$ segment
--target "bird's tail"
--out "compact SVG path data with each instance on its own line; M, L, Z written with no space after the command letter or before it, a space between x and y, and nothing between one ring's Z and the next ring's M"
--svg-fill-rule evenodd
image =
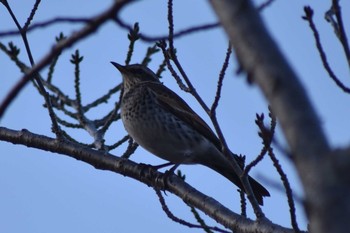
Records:
M235 173L231 165L226 160L226 158L223 159L226 161L220 161L216 159L215 160L215 161L211 160L211 162L207 164L202 164L214 170L225 177L237 186L242 190L245 191L245 190L238 175ZM267 196L271 196L267 189L254 179L248 175L248 179L255 197L260 205L263 205L263 197ZM238 164L242 165L242 158L235 156L236 161L237 160Z

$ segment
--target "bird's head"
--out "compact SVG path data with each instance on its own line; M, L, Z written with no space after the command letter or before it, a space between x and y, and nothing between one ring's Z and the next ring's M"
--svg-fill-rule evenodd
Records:
M135 64L123 66L115 62L110 62L121 72L123 79L124 90L128 90L131 87L140 83L145 82L155 82L159 83L160 82L158 77L157 77L155 73L145 66L140 64Z

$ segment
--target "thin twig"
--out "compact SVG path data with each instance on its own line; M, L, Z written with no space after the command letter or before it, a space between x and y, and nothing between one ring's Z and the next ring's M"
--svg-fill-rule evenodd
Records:
M36 83L39 91L40 93L44 98L52 124L52 130L56 135L59 139L61 136L61 131L57 122L56 117L51 105L51 101L48 94L45 89L43 85L38 71L34 72L33 72L32 76ZM35 65L34 59L31 50L27 36L27 33L25 29L21 27L16 17L7 1L8 0L3 0L2 2L11 16L13 20L19 31L23 41L31 66L34 67ZM37 8L40 1L36 1L36 2L31 12L31 14L26 24L27 26L30 22L31 18L33 18ZM2 105L1 104L0 111L0 120L2 116L2 111ZM4 108L3 110L4 112L6 108Z
M174 47L174 40L173 36L174 34L173 13L172 4L172 0L168 0L168 14L169 34L168 38L169 44L169 57L175 64L181 75L185 81L191 94L193 95L205 111L209 114L210 111L208 107L196 91L190 80L181 65L178 59L177 58L176 51ZM168 66L169 70L171 67Z
M79 51L80 50L76 50L75 52L76 53L72 55L72 59L70 61L73 65L74 63L75 70L74 81L74 85L76 100L75 98L76 105L75 105L77 112L78 118L83 119L84 117L83 118L84 113L82 109L82 97L80 89L80 63L82 62L83 58L83 56L80 56Z
M231 43L229 43L226 54L224 62L221 70L220 73L218 81L216 94L210 111L211 113L216 111L216 109L218 106L218 105L221 95L222 86L224 77L225 77L225 73L227 69L229 61L230 56L232 52L232 48L230 44Z
M30 24L33 19L36 12L41 1L42 0L36 0L36 1L33 7L29 17L28 17L26 22L25 23L23 27L23 30L27 32L25 33L28 33L28 30L27 30Z
M319 53L324 67L328 73L331 78L341 90L346 93L350 94L350 88L346 87L338 78L333 71L328 62L327 57L323 49L322 45L320 41L320 37L316 27L313 21L313 10L309 7L304 7L305 16L303 16L303 19L309 22L309 25L314 35L315 40L317 49Z
M24 75L21 79L10 91L5 98L1 103L0 108L0 119L2 118L7 108L18 94L29 81L40 71L45 67L60 53L64 50L72 46L72 45L96 31L97 28L104 23L112 18L118 13L120 9L128 3L132 2L134 0L125 0L123 1L114 1L113 5L107 10L101 14L92 19L90 23L79 31L74 33L69 37L65 40L53 47L50 52L39 61L29 72Z
M138 23L135 23L133 29L129 31L128 38L130 42L129 45L129 47L125 61L125 64L128 65L130 64L131 59L134 49L135 42L139 39L139 28Z
M213 23L210 23L192 27L178 31L179 32L174 33L173 38L178 38L180 37L189 35L196 32L208 30L218 28L221 24L217 22ZM162 40L168 40L168 35L160 36L152 36L141 33L139 34L141 40L147 42L152 42L150 43L156 42ZM132 30L132 26L126 23L117 16L114 18L114 22L120 26L121 27L128 30L128 31Z
M126 150L121 157L121 158L125 158L128 159L136 150L138 146L138 145L129 135L128 146Z
M293 228L297 233L301 231L300 230L296 219L296 213L295 204L293 198L293 193L288 180L287 176L282 169L281 164L280 166L279 162L274 154L273 149L270 147L268 147L268 154L271 159L272 160L275 167L279 174L285 188L286 193L287 197L288 203L290 210L291 223Z
M290 210L291 223L293 228L297 233L301 231L300 230L296 219L296 212L295 205L293 197L293 193L289 182L287 177L274 153L272 146L271 148L271 143L275 132L276 124L276 119L271 110L271 108L269 108L270 112L269 111L269 116L271 120L270 123L270 129L267 129L264 125L264 115L262 114L257 116L256 124L257 124L260 130L259 135L261 138L263 142L264 147L267 151L268 154L271 159L276 170L280 176L281 179L284 187L285 187L285 190Z
M247 176L241 176L242 170L238 163L232 155L233 154L228 148L228 146L218 122L214 111L212 114L209 108L197 92L191 82L186 73L182 67L176 55L173 40L173 30L174 32L173 23L173 7L172 0L168 0L168 13L169 35L169 48L170 58L174 63L181 75L185 81L189 89L191 94L195 97L197 101L210 117L216 132L222 145L222 151L223 155L227 158L236 174L240 176L243 186L247 194L248 199L251 203L255 213L258 219L264 219L265 216L260 207L255 197L250 184Z
M103 120L104 124L102 128L99 130L102 134L106 134L105 133L111 125L116 119L121 119L117 117L117 113L120 108L120 103L118 102L114 104L116 105L115 106L113 110L107 115L106 119Z
M247 217L247 213L246 211L247 205L244 191L240 189L238 191L240 195L241 210L241 214L243 217Z
M339 0L332 0L332 4L331 9L326 12L325 15L326 20L330 22L332 24L334 31L342 46L350 69L350 50L346 32L344 28L342 13L339 3ZM336 19L336 20L333 19L333 15L335 15Z
M48 26L51 26L55 24L62 23L70 23L68 24L75 23L83 23L87 24L91 22L92 22L92 20L87 18L76 18L62 17L58 17L42 22L34 23L26 29L27 34L28 33L33 31L36 29L44 28ZM0 37L12 36L16 36L20 34L21 33L17 30L10 30L8 31L0 32Z
M166 45L165 41L159 41L157 44L158 47L162 50L164 58L164 62L170 72L175 79L177 83L181 90L186 91L184 92L189 92L191 91L183 82L180 77L176 72L172 65L171 64L169 55L169 51L166 49Z
M160 190L156 188L154 188L155 191L158 197L158 198L163 210L168 217L170 219L175 222L188 227L191 228L198 228L202 229L204 228L200 225L194 224L186 221L175 216L170 210L165 202L165 200ZM212 230L223 233L227 233L229 232L216 227L214 227L206 226L211 230Z
M127 141L128 141L129 137L129 135L124 136L122 139L121 139L115 143L109 146L107 146L108 150L109 151L110 151L118 147Z
M119 91L121 91L122 86L123 85L119 84L118 85L109 90L104 96L100 97L92 102L84 106L83 105L83 110L86 111L87 111L92 108L102 103L107 103L107 102L111 97L111 96Z

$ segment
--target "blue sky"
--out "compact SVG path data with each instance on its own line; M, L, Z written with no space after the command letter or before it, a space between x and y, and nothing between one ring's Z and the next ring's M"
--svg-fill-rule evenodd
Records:
M14 233L21 232L102 232L170 232L189 231L186 227L174 223L165 216L153 190L134 180L109 172L97 170L90 166L65 156L0 142L0 222L0 232ZM340 91L328 77L322 66L314 45L314 40L306 22L301 19L304 4L315 8L315 21L320 30L322 40L331 64L339 78L348 84L349 68L331 27L324 20L323 15L330 5L325 1L277 1L263 12L263 18L272 35L303 83L318 114L332 146L348 145L350 137L348 132L350 112L345 104L349 97ZM88 103L121 81L120 75L110 63L111 59L122 64L125 59L128 45L127 32L108 22L95 35L84 40L65 52L59 60L54 79L56 84L70 95L74 95L74 68L69 61L71 53L78 49L84 58L81 68L83 103ZM267 104L257 87L248 85L243 75L237 77L233 75L238 65L231 59L218 112L219 122L232 151L246 155L249 162L260 152L260 143L254 122L256 113L267 112ZM181 63L199 93L208 105L213 101L217 79L226 51L227 39L221 28L179 38L175 43ZM28 85L12 104L0 124L6 127L19 130L25 128L35 133L53 136L50 130L51 126L46 109L42 108L43 100L32 86ZM234 211L239 213L239 203L235 188L224 178L204 167L192 165L179 167L187 175L187 181L196 188L220 201ZM167 9L165 1L152 0L133 3L122 12L121 17L129 23L140 22L141 31L150 35L163 35L167 33ZM113 1L71 1L43 1L34 20L40 22L57 16L86 17L97 14L110 5ZM175 31L199 24L215 22L216 18L207 1L174 1L174 13ZM49 28L36 30L28 35L35 61L39 61L53 45L55 36L62 32L68 36L83 25L58 24ZM273 196L265 200L264 211L273 222L290 228L287 204L283 192L267 185ZM0 66L3 73L0 88L0 100L21 76L17 68L4 54L0 53ZM163 76L162 82L182 97L209 123L208 118L193 97L181 91L167 71ZM278 182L280 178L266 159L252 171L252 175L263 182L269 181ZM176 197L170 194L165 198L172 211L182 218L194 222L188 207ZM22 25L28 15L34 1L9 1ZM303 195L293 165L281 154L277 154L291 180L295 193ZM139 148L131 159L138 162L158 164L164 162ZM107 143L111 144L126 135L122 126L120 122L114 124L106 136ZM14 25L4 7L0 7L0 31L14 29ZM136 63L142 61L149 43L138 42L131 62ZM113 107L118 98L116 94L112 101L91 113L91 118L99 116ZM21 40L16 37L0 38L3 43L13 40L21 49L21 58L28 63ZM91 142L89 135L81 130L70 131L76 139L86 142ZM340 1L345 18L344 22L350 22L350 2ZM306 222L301 206L297 204L299 224L305 230ZM151 69L156 70L163 57L158 53L150 65ZM122 155L124 146L113 151L114 155ZM279 133L278 139L283 143L283 136ZM211 225L216 223L208 220Z

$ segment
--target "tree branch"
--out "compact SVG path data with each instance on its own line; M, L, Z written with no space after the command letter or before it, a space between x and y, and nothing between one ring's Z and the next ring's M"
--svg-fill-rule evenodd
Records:
M350 215L350 203L349 199L350 191L348 180L340 174L337 162L339 154L330 150L328 142L314 109L305 91L298 78L267 31L258 13L249 0L229 0L215 1L211 0L211 3L227 33L243 69L248 75L260 88L271 106L273 111L280 123L282 130L290 148L292 157L295 163L305 191L305 205L310 222L310 228L312 232L342 232L350 227L350 223L346 217ZM347 158L344 162L349 170L350 166ZM350 177L348 171L346 177Z
M96 31L99 27L101 25L108 20L112 19L119 11L124 5L131 2L133 0L120 0L118 1L114 1L114 4L107 10L101 14L92 19L83 29L72 34L71 36L54 46L50 52L45 56L29 71L21 78L8 94L3 101L0 106L0 119L2 118L7 108L22 89L34 76L34 75L40 71L45 67L60 53L64 50L70 47L78 41L86 37Z
M231 211L214 199L201 193L186 183L179 177L172 175L163 183L163 173L158 172L152 168L146 169L144 165L138 164L130 160L117 157L110 154L88 148L76 143L62 141L52 138L32 133L26 130L17 131L8 129L0 126L0 140L22 145L68 156L89 164L100 170L108 170L132 178L152 187L159 189L165 189L179 197L186 203L204 212L219 223L235 232L276 233L292 233L292 230L272 223L266 220L257 222L241 216Z

